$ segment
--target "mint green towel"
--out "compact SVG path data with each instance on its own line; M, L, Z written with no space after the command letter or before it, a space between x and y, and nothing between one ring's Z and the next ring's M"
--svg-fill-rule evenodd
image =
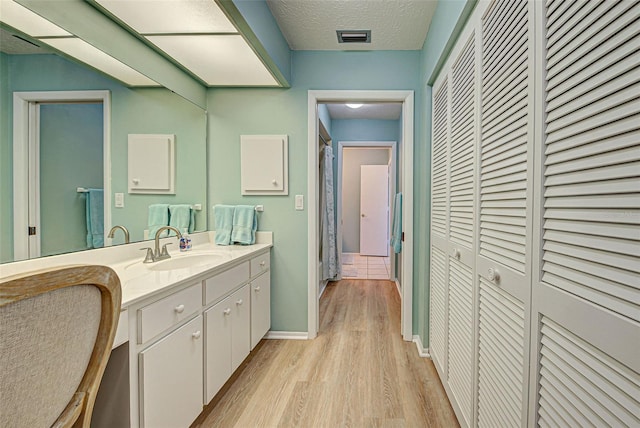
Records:
M397 193L395 197L393 213L392 234L391 245L395 253L400 253L402 248L402 193Z
M235 211L233 218L233 227L231 237L231 242L249 245L255 243L255 235L257 228L257 216L255 212L255 206L245 205L237 205Z
M104 194L103 189L88 189L86 196L86 213L87 235L87 248L100 248L104 246Z
M231 236L233 224L233 220L235 211L235 206L229 205L214 205L215 231L216 231L215 240L216 245L231 245Z
M185 229L190 233L192 233L194 229L195 219L195 214L190 205L186 204L180 204L178 205L169 205L169 212L170 216L169 221L169 225L175 227L181 232L185 231ZM170 236L176 235L174 232L170 232Z
M169 204L153 204L149 205L148 212L148 238L151 239L155 238L156 232L163 226L169 225ZM168 231L163 231L160 237L168 237Z

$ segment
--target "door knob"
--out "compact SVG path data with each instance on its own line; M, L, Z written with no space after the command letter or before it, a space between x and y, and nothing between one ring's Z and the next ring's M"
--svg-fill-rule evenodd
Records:
M201 331L199 330L197 331L193 333L192 332L192 337L195 339L199 339L201 335Z
M361 217L365 217L365 214L361 214Z
M174 309L176 313L181 313L183 312L185 308L184 304L183 304L176 306Z
M226 308L223 312L224 315L230 315L231 311L231 309L230 308Z

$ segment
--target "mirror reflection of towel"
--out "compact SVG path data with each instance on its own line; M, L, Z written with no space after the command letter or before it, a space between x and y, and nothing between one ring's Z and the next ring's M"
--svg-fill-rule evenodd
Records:
M104 246L104 194L103 189L88 189L86 196L86 203L87 245L88 248L100 248Z
M186 231L190 233L194 232L195 220L195 213L189 204L179 204L177 205L169 205L169 225L174 227L181 232ZM170 236L176 235L171 231Z
M153 239L159 229L163 226L169 225L169 204L153 204L149 205L148 212L148 235L149 239ZM161 237L168 237L168 231L166 230L162 232Z

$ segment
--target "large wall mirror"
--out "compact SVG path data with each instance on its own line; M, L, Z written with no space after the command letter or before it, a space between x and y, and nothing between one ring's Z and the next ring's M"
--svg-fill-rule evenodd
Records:
M194 207L196 232L207 230L206 147L206 115L204 110L164 87L130 87L94 69L49 50L28 45L34 41L12 27L2 23L2 41L0 45L0 208L0 262L4 263L30 257L15 254L15 223L22 221L16 218L15 188L19 189L18 200L29 206L29 227L35 215L39 220L39 248L28 252L33 256L43 256L90 249L101 246L99 240L91 242L87 227L87 189L106 189L103 221L105 236L111 226L121 225L127 228L132 242L144 240L148 224L149 206L153 204L187 204ZM128 134L175 134L175 194L128 194ZM37 135L35 147L23 147L25 159L14 162L14 125L16 114L23 114L26 107L28 133ZM118 231L112 240L103 235L105 245L122 244L125 236ZM16 176L23 177L19 183L13 182ZM47 93L49 97L37 98L41 93ZM15 113L16 106L23 110Z

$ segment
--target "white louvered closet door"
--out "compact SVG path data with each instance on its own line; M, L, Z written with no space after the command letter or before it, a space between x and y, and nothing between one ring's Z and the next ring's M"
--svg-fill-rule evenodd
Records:
M432 210L430 350L443 383L461 425L472 426L474 415L475 342L474 317L474 280L475 183L475 165L478 136L478 99L477 83L479 79L478 53L474 28L468 28L461 34L461 41L454 48L441 76L436 83L433 98Z
M532 230L534 74L534 52L533 1L519 0L499 0L491 3L483 14L481 26L481 127L479 189L479 250L476 256L479 294L478 339L478 427L507 427L525 426L527 419L527 407L529 352L530 292Z
M448 82L446 78L435 86L433 96L432 121L432 165L431 186L432 190L431 201L431 252L430 297L430 352L434 362L441 375L446 372L448 341L448 317L447 313L448 301L448 239L449 217L447 212L449 196L449 87Z
M541 187L537 199L542 217L536 226L538 251L533 287L533 314L540 321L531 328L536 345L532 347L531 404L530 424L544 426L640 426L640 4L637 0L580 2L550 0L538 7L544 41L539 54L546 72L540 83L545 95L541 107L541 128L538 177Z

